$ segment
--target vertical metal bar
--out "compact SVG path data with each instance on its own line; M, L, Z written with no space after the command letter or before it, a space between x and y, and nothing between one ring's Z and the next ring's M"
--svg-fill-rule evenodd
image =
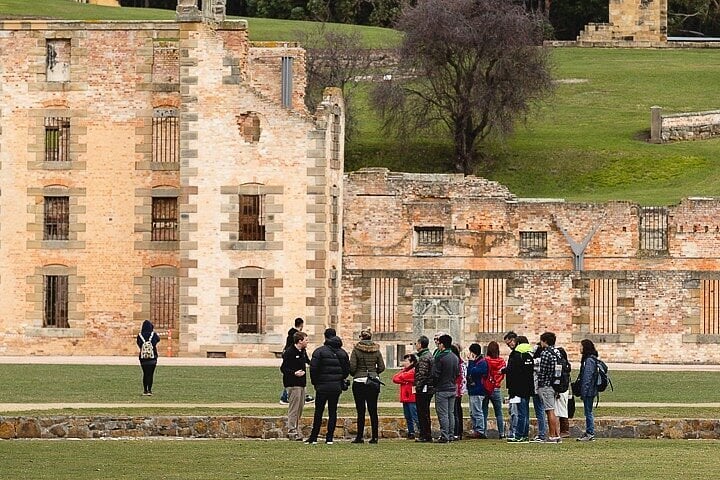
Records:
M286 108L292 108L292 65L293 57L282 57L281 66L281 96L282 106Z

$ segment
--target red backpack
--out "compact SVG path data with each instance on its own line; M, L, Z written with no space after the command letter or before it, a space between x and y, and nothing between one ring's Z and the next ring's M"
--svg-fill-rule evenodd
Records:
M488 373L482 377L482 385L485 390L487 395L492 395L495 389L499 387L499 384L497 383L492 371L490 364L484 359L483 360L488 366Z

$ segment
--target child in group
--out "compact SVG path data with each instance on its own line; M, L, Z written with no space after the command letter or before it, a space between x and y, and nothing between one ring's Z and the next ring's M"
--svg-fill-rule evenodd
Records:
M418 418L416 406L415 385L414 387L415 375L415 370L417 363L417 357L413 354L408 354L403 357L402 364L402 369L391 378L393 382L400 385L400 400L403 405L403 411L407 424L407 439L415 439L415 428L419 428Z

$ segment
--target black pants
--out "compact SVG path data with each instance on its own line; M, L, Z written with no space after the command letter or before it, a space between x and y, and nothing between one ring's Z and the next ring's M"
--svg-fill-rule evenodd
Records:
M416 404L418 416L419 428L419 439L424 440L431 440L432 438L431 424L430 407L433 394L421 393L416 393Z
M463 419L462 400L462 396L457 396L455 402L455 412L454 410L455 415L454 432L453 432L456 437L462 438L463 432Z
M372 438L378 439L379 422L377 408L378 398L380 390L366 383L353 382L352 388L357 414L357 438L362 439L364 435L365 420L366 406L370 417Z
M143 372L143 389L144 393L151 393L152 389L155 367L156 369L156 362L151 364L140 364Z
M337 407L340 395L340 392L334 393L329 393L316 391L314 416L312 429L307 441L312 442L317 441L321 425L326 403L328 407L328 419L327 426L326 441L332 441L337 421Z

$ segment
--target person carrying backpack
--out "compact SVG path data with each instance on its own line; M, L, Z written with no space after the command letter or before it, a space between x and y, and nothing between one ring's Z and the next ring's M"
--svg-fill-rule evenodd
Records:
M592 341L584 338L581 342L581 366L577 381L580 385L580 396L583 402L586 425L585 433L580 437L575 440L579 441L594 441L594 425L593 402L598 393L597 386L597 365L598 353Z
M147 396L151 396L155 369L156 368L158 355L157 348L160 338L154 330L154 325L148 320L144 320L142 326L141 331L137 336L136 340L139 350L139 360L143 373L143 395Z

